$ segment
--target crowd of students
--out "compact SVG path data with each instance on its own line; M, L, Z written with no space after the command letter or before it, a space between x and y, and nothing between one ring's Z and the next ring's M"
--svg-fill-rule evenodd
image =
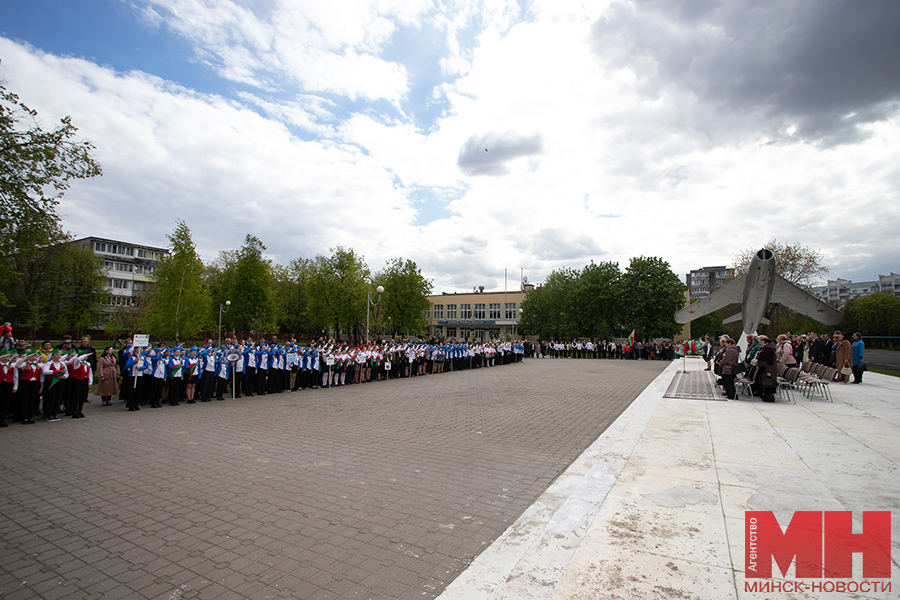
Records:
M189 347L184 345L143 347L128 343L117 353L108 345L99 357L87 338L76 348L68 337L54 349L48 341L35 351L25 348L0 350L0 426L6 427L6 416L25 424L33 424L35 417L42 416L49 422L60 421L60 414L81 419L91 385L98 380L97 392L105 407L117 394L129 411L186 403L204 402L309 389L321 389L517 363L534 347L527 342L501 341L482 343L433 342L426 343L382 341L356 345L323 338L305 347L292 340L286 343L230 339L218 347L212 343Z

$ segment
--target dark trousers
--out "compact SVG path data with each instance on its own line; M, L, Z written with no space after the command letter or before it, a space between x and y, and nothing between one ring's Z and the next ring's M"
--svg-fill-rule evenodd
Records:
M241 398L242 386L243 382L244 374L243 372L236 371L233 375L233 392L235 398Z
M267 369L257 368L256 373L256 393L263 396L266 392Z
M41 385L40 381L34 381L20 380L18 390L15 395L15 405L13 410L14 418L18 419L21 414L21 420L31 420L36 412L38 404Z
M123 387L122 390L124 392L126 401L126 407L130 410L138 409L139 399L139 393L140 389L136 387L137 383L144 377L138 377L128 376L129 383L128 387Z
M736 399L735 374L723 374L722 376L724 388L726 392L726 397L729 399Z
M214 392L215 379L216 379L214 372L204 370L202 373L200 383L201 390L200 395L202 401L206 402L211 400Z
M65 408L67 415L79 415L82 413L84 404L87 398L89 388L87 379L71 379L68 383L67 395Z
M862 365L857 365L852 367L853 375L853 379L852 383L862 383L863 374Z
M281 376L282 370L280 369L269 369L268 378L268 393L272 394L280 391Z
M182 382L184 381L179 377L173 377L169 383L168 402L170 406L175 406L179 404L182 398L183 390Z
M0 423L5 423L10 407L10 403L12 396L12 382L0 382Z
M217 400L224 400L224 393L227 387L228 379L216 376L216 389L215 396Z
M49 386L50 379L48 378L45 382L45 386L47 386L43 393L43 413L44 417L53 417L57 416L60 404L63 388L59 380L55 385Z
M249 397L253 395L253 389L256 379L256 371L255 367L245 367L245 371L242 383L243 383L243 394Z

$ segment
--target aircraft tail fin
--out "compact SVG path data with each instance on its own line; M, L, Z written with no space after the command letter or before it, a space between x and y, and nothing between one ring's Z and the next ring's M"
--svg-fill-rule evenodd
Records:
M722 321L724 325L725 324L741 321L743 317L742 316L742 312L740 312L730 317L729 317Z
M768 319L764 317L762 317L760 322L763 324L768 325L772 324L770 323L772 322Z

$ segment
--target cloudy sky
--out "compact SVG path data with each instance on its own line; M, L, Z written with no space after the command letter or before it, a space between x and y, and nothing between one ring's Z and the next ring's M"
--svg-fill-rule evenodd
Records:
M500 0L0 0L0 78L48 122L70 114L83 137L95 143L104 177L74 184L60 207L66 228L79 237L94 235L164 247L177 219L187 222L204 260L240 246L248 232L261 238L276 262L328 253L336 244L355 248L374 271L395 256L414 259L440 292L503 288L505 268L515 288L521 270L534 283L558 267L581 268L591 261L618 261L623 269L634 255L663 256L680 275L700 266L729 264L741 250L758 247L771 238L820 249L834 276L864 281L900 268L900 3L895 0L642 0L638 1Z

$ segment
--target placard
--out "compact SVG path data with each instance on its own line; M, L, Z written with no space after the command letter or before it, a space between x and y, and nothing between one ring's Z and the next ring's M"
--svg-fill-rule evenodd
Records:
M150 343L149 338L150 338L149 334L134 334L132 345L136 347L149 347Z

